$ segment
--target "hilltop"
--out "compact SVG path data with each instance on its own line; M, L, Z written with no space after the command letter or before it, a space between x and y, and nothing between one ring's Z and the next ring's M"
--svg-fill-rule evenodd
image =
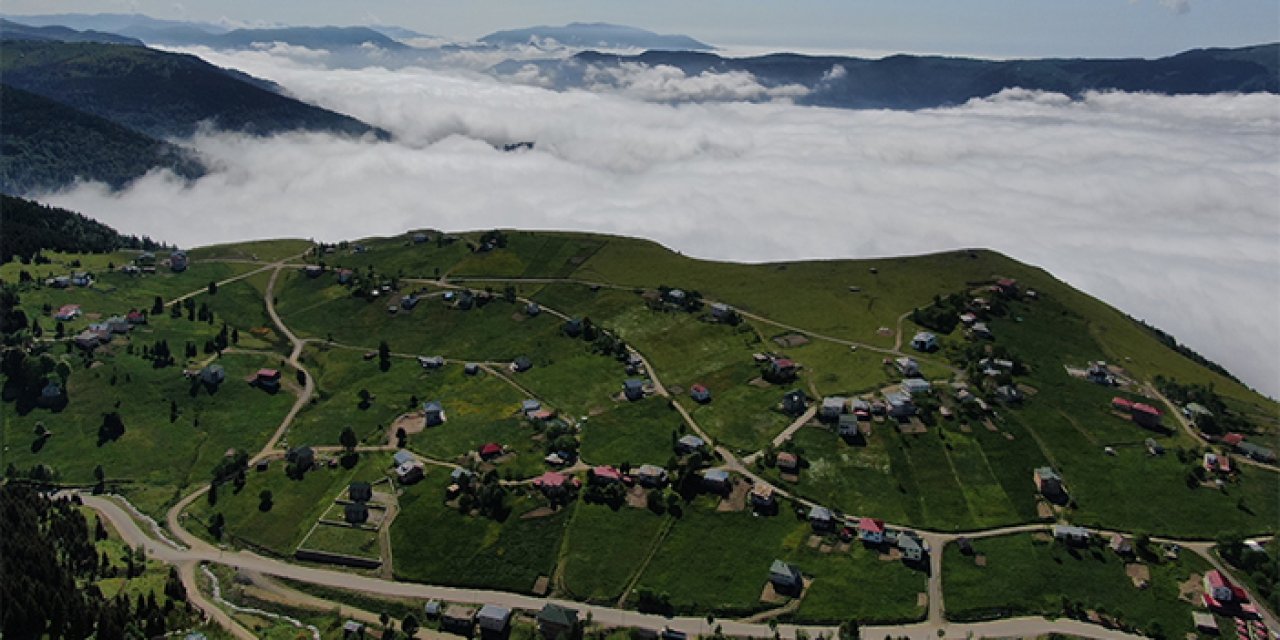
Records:
M503 230L452 232L421 228L398 236L318 245L304 240L273 240L149 253L45 253L40 263L0 265L6 324L4 431L12 481L82 485L115 491L160 521L194 553L228 544L227 558L306 582L284 559L358 566L381 577L370 590L397 580L579 600L600 607L689 616L669 623L766 614L785 604L788 622L830 625L845 621L936 624L1020 613L1081 618L1100 599L1117 621L1146 633L1190 631L1192 605L1178 598L1178 586L1207 571L1212 538L1233 550L1243 535L1273 533L1280 503L1274 455L1278 407L1152 329L1036 268L979 248L900 258L738 264L692 259L649 241L597 234ZM1108 549L1102 532L1123 531L1139 550L1130 558ZM1151 589L1136 589L1127 575L1134 563L1148 571ZM1186 550L1170 559L1151 535L1178 541ZM1261 576L1253 585L1265 600L1277 591ZM991 567L970 560L974 548L995 560ZM469 603L495 596L463 591Z
M561 26L538 26L499 31L481 37L479 41L487 44L503 46L520 45L550 40L565 46L587 48L703 51L715 48L685 35L664 35L633 27L603 23L586 23L576 22Z

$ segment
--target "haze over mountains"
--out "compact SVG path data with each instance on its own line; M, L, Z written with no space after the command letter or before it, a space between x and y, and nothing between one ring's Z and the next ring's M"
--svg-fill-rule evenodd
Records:
M280 28L225 39L232 25L199 28L225 44L145 49L137 46L48 41L48 31L3 46L4 81L27 93L6 92L5 101L53 101L84 117L33 115L25 131L5 130L3 189L86 212L131 233L150 233L185 243L301 234L328 239L398 232L415 226L561 228L641 235L703 257L754 261L914 253L986 245L1046 267L1105 300L1170 331L1271 394L1280 366L1256 358L1259 350L1280 349L1274 309L1243 302L1278 286L1276 217L1277 46L1198 50L1157 60L984 60L920 56L869 59L781 54L740 59L696 51L589 51L536 40L513 45L441 41L406 32L398 45L379 46L369 30ZM130 140L77 146L76 140L115 140L123 126ZM503 154L503 145L528 141L534 148ZM75 135L53 135L60 121L74 123ZM196 28L167 22L149 29Z

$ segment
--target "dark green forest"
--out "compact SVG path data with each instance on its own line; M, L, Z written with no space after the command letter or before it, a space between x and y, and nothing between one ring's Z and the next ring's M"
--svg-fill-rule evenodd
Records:
M157 140L102 118L81 112L38 95L0 83L0 111L3 115L3 137L0 141L0 192L15 194L63 187L78 178L103 182L117 189L155 167L166 168L185 178L195 178L204 174L203 167L189 152L177 146Z
M124 236L109 226L78 213L7 195L0 196L0 262L7 262L16 258L30 260L43 250L69 252L101 253L126 248L151 250L163 246L147 237Z

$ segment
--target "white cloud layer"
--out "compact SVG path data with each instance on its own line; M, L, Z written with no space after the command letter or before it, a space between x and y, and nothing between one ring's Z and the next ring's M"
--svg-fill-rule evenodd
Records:
M1280 97L1269 95L1161 96L1109 93L1074 101L1058 95L1014 90L954 108L914 112L827 110L774 102L667 105L584 91L554 92L470 73L415 69L326 70L257 50L226 54L202 52L210 61L274 80L300 97L385 127L399 138L393 144L300 133L264 139L205 133L190 141L216 169L190 187L157 172L117 194L89 184L41 199L97 217L121 229L190 245L258 237L354 238L426 226L456 229L497 227L593 230L649 237L694 256L745 261L883 256L974 246L990 247L1039 266L1131 313L1167 330L1265 392L1280 397L1280 148ZM536 140L534 152L509 154L494 150L491 144Z

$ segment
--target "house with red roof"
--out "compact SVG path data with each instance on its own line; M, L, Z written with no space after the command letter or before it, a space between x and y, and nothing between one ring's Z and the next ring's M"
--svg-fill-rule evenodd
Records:
M1221 438L1222 443L1233 447L1238 445L1245 440L1245 436L1243 434L1235 433L1228 433Z
M1011 297L1018 295L1018 289L1017 280L1010 278L1002 278L996 281L995 287L997 291L1003 295Z
M1134 404L1132 401L1122 397L1116 396L1111 401L1112 408L1123 412L1127 414L1132 412Z
M580 481L576 477L569 474L559 472L549 471L536 478L535 478L532 484L549 497L557 495L562 495L573 489L577 489L580 485Z
M483 445L479 448L479 454L482 459L490 459L498 456L503 453L503 447L497 443L490 442Z
M1161 424L1162 411L1150 405L1143 403L1133 403L1131 409L1131 416L1134 422L1144 427L1151 428L1159 428Z
M711 394L707 387L701 384L694 384L691 388L690 393L691 399L699 403L708 403L711 399Z
M268 391L276 391L280 388L281 378L281 372L277 369L272 369L264 368L257 371L250 383L253 385Z
M1221 571L1215 569L1206 573L1203 578L1203 601L1205 606L1213 610L1234 609L1248 601L1246 592L1240 587L1232 583Z
M624 479L622 473L614 467L605 465L601 465L592 468L592 479L595 484L607 484L615 482L620 482Z
M883 520L879 519L865 518L861 518L858 523L858 538L864 542L875 544L881 544L884 542L885 530L885 525Z
M143 312L135 309L128 312L126 316L126 321L131 325L138 325L147 324L148 320L147 315Z
M77 304L70 304L60 307L54 315L54 319L60 321L68 321L73 320L81 315L81 307Z

